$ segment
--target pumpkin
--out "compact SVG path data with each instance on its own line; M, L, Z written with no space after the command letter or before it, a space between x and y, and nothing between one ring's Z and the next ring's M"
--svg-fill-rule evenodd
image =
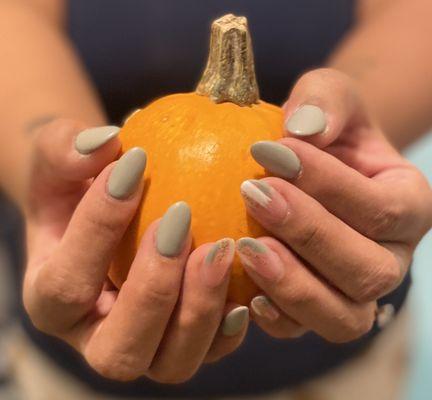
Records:
M240 184L246 179L258 179L265 176L265 170L253 160L250 154L250 146L258 140L275 140L282 136L282 112L280 108L260 100L255 75L251 41L245 17L236 17L230 14L213 22L211 30L210 51L206 68L195 92L175 94L160 98L144 108L132 114L126 121L120 133L123 153L136 145L144 148L148 155L147 168L144 176L145 188L141 205L118 248L109 275L113 283L119 288L124 282L143 233L152 221L162 216L167 208L175 202L183 200L190 205L192 213L191 229L194 247L226 237L237 239L245 236L258 237L266 234L265 230L247 215L244 203L240 193ZM233 264L228 295L229 300L246 305L258 291L235 257Z

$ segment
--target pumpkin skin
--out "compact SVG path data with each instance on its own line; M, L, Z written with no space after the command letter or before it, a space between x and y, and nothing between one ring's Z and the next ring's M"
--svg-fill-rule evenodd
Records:
M141 205L118 248L109 275L114 284L119 288L125 280L143 234L151 223L162 216L168 207L178 201L184 200L190 205L192 213L191 229L194 247L226 237L237 239L245 236L258 237L267 234L247 213L240 191L241 182L248 179L259 179L265 176L265 170L250 156L250 145L261 140L275 140L282 137L283 117L281 108L261 101L254 105L244 107L228 102L217 104L207 97L192 93L170 95L159 99L130 116L120 133L122 153L135 146L142 147L147 152L148 158L144 177L145 187ZM231 275L228 299L241 304L248 304L258 290L246 274L237 258L235 258Z

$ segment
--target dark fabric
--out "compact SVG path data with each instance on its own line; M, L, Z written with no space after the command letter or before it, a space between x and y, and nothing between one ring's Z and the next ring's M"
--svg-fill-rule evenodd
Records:
M354 2L344 0L293 0L289 1L235 0L202 1L194 0L159 0L155 1L135 0L74 0L69 2L69 30L73 41L99 91L113 122L120 122L126 113L156 97L170 93L193 90L206 60L210 21L228 12L247 15L252 32L258 77L262 98L270 102L282 103L295 79L305 70L320 65L352 23ZM178 386L160 385L144 379L125 384L105 380L90 370L80 356L60 341L49 337L35 330L23 312L23 325L34 342L55 362L96 390L114 395L133 396L203 398L224 395L262 393L291 386L340 364L366 347L378 332L376 328L360 340L344 345L332 345L312 334L296 340L274 340L252 325L245 342L239 350L219 363L206 366L189 382ZM9 226L5 236L14 250L16 265L22 265L19 223L8 212ZM409 275L398 290L379 303L391 302L398 311L406 296L410 281Z
M271 338L254 325L250 327L246 340L236 352L217 363L204 366L192 380L184 384L174 386L157 384L146 379L142 379L126 384L105 380L89 369L79 355L58 340L50 338L31 327L29 321L25 319L24 324L33 341L57 363L94 389L111 395L161 397L208 398L213 396L258 394L289 387L321 374L351 358L367 347L379 330L376 325L371 332L359 340L342 345L330 344L313 334L309 334L301 338L293 340L277 340ZM405 300L410 284L410 276L407 277L397 291L380 300L380 304L392 303L398 311Z
M306 69L319 66L352 23L354 2L346 0L205 0L157 0L153 1L139 0L74 0L70 3L70 34L90 73L114 122L121 120L125 113L150 100L166 94L193 90L204 66L207 56L210 21L229 12L247 16L253 39L257 74L262 99L275 103L281 103L287 95L294 79Z

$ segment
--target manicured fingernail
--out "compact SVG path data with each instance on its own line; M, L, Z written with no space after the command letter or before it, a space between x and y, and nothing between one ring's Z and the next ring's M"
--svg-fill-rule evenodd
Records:
M291 117L286 120L285 125L286 130L296 135L301 136L308 136L313 135L324 132L326 128L327 124L326 117L322 109L314 105L303 105L294 112Z
M280 315L278 311L266 296L261 295L255 297L251 302L251 306L254 312L259 316L267 319L271 321L274 321L278 319Z
M247 237L237 240L237 250L243 265L247 268L249 268L267 281L276 282L281 278L284 272L284 268L278 255L259 240L252 238Z
M202 277L205 284L210 287L216 287L222 283L233 260L235 252L235 243L233 239L229 238L224 238L213 244L205 258L202 270Z
M166 257L173 257L177 256L181 253L189 232L191 220L191 213L189 205L185 201L181 201L170 206L164 215L159 225L156 236L156 246L159 253Z
M241 193L246 200L251 201L265 208L267 208L272 199L271 196L272 189L270 185L269 185L263 181L255 180L247 180L242 183L240 187Z
M248 307L244 306L240 306L230 311L227 315L226 315L222 324L222 333L226 336L234 336L240 333L244 328L248 321L249 317L249 311Z
M123 199L128 197L136 190L144 172L146 165L147 157L145 151L138 147L136 147L129 150L121 156L121 157L117 162L110 175L108 182L108 191L111 196L118 199Z
M75 143L75 147L77 151L81 154L86 155L91 153L99 148L118 135L120 131L120 128L116 126L102 126L104 127L99 127L87 129L81 132L76 138Z
M251 149L251 153L256 162L272 173L282 178L291 179L297 177L301 169L301 162L295 153L287 147L277 142L267 141L261 141L252 145Z
M288 204L281 194L276 191L268 184L264 181L256 180L247 180L242 183L240 187L240 191L246 203L257 219L264 218L271 223L276 223L281 221L286 215L288 211Z

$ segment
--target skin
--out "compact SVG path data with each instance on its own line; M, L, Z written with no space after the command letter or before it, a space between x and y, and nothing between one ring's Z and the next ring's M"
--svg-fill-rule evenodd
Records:
M108 179L114 167L120 146L119 140L115 138L91 154L82 156L73 147L76 136L85 127L70 120L58 120L40 128L36 134L35 164L32 170L29 204L26 213L29 258L24 283L24 304L36 328L61 338L83 354L89 364L104 377L120 380L131 380L144 375L160 382L175 383L189 379L205 359L215 360L233 351L241 342L246 331L246 324L235 336L225 337L219 329L222 319L235 305L225 305L233 251L215 259L204 278L201 271L212 244L206 244L191 252L191 234L178 255L164 256L157 249L157 231L161 221L156 221L145 233L126 281L120 290L114 289L107 278L107 273L114 250L133 216L139 203L143 189L142 185L127 198L118 199L109 194ZM213 279L215 274L222 278Z
M7 0L0 3L0 48L4 54L0 76L1 93L0 182L2 187L20 206L27 218L28 262L24 283L24 300L27 311L37 327L73 345L100 374L114 379L129 380L144 375L161 382L179 382L189 379L204 361L215 361L236 349L241 342L247 327L234 337L222 337L219 326L224 315L236 306L225 303L226 279L213 289L203 284L201 266L212 244L203 245L191 254L187 244L179 257L165 258L155 251L154 238L157 220L145 235L131 271L131 278L119 292L112 289L106 278L112 248L121 236L137 206L142 186L126 200L115 200L106 194L106 182L117 156L119 142L115 138L91 154L82 157L74 150L73 139L85 128L107 125L106 117L91 82L64 33L65 3L59 0ZM270 224L265 211L247 206L249 212L278 238L259 238L269 250L272 262L282 272L277 282L269 282L248 269L280 316L273 322L252 313L257 323L271 335L278 337L297 336L307 330L313 330L330 340L341 342L358 337L369 329L374 317L375 299L395 287L405 273L416 244L432 223L427 204L431 200L430 189L421 174L404 160L386 139L399 149L421 135L430 125L432 55L429 50L431 4L428 0L360 1L359 21L328 60L329 69L311 72L301 78L284 107L287 117L300 105L312 101L323 109L328 117L329 130L325 136L286 138L280 141L298 155L303 167L301 176L291 181L270 177L266 181L290 210L290 230L282 222ZM347 243L358 256L342 260L334 243ZM315 251L326 254L326 268L310 255ZM310 209L320 225L306 224ZM345 266L354 274L348 281ZM361 254L369 254L369 263L361 258ZM319 166L320 180L313 173ZM376 213L383 217L377 225ZM340 179L336 188L335 173Z
M375 123L369 118L364 104L351 79L341 73L326 68L305 74L296 84L284 108L288 117L301 105L312 101L323 109L327 116L328 124L325 133L299 139L288 133L280 142L296 154L302 166L298 175L290 179L272 177L261 180L271 189L266 191L270 201L259 203L245 195L245 202L249 213L274 236L259 239L267 247L268 255L257 257L238 246L248 273L278 309L280 316L275 322L254 313L254 319L268 333L277 337L298 336L299 325L306 330L312 330L330 341L343 342L355 339L369 331L375 319L376 300L397 287L408 270L416 245L432 224L432 195L428 182L416 168L405 160L389 143Z

